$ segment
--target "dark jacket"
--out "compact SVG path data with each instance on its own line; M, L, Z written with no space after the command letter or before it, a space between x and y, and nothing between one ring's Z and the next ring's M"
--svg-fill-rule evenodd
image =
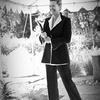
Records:
M48 33L47 34L47 37L48 35L51 39L51 45L50 43L46 43L45 45L42 61L43 63L54 64L62 64L69 63L69 55L67 45L66 43L69 43L71 39L71 23L70 19L65 17L62 15L61 14L61 18L62 20L51 30L50 31L49 22L50 18L46 18L45 21L43 30L44 28L44 32Z

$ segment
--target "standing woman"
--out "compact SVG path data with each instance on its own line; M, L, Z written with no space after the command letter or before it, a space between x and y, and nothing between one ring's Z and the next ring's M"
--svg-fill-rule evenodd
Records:
M44 25L43 29L44 31L41 36L44 37L45 41L45 47L43 56L42 61L42 62L46 64L47 83L48 90L49 100L59 100L58 84L57 81L57 70L58 70L61 77L64 85L67 91L70 98L70 100L81 100L81 98L75 85L72 80L72 78L70 68L70 62L68 50L67 45L67 43L69 43L71 39L71 22L69 18L65 17L60 13L61 7L61 0L50 0L50 12L52 16L48 18L45 19Z

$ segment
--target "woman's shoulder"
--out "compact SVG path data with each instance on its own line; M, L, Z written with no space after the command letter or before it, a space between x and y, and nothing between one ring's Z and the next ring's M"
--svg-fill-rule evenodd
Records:
M49 21L51 17L47 17L46 16L45 21Z
M65 20L70 21L70 18L65 16L61 14L61 18Z

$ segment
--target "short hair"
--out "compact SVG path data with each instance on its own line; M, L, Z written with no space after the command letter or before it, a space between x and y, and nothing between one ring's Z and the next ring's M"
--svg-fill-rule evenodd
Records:
M62 4L62 0L49 0L52 1L56 1L59 6L63 5Z

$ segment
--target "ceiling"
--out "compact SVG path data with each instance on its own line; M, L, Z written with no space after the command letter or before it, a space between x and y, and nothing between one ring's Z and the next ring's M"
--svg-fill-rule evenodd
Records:
M48 8L49 2L49 0L0 0L1 7L2 6L6 4L8 8L13 8L13 10L20 10L18 11L23 10L25 12L29 12L29 10L33 11L31 12L36 12L34 11L38 9L37 8L42 12L48 12L49 10L49 6ZM81 8L84 8L88 10L93 9L94 9L94 8L97 4L96 0L62 0L62 5L63 3L62 8L62 10L66 9L66 8L70 10L71 11L77 11ZM34 8L34 5L39 5L37 7L35 6ZM99 3L100 5L100 2ZM30 6L30 9L29 8Z

